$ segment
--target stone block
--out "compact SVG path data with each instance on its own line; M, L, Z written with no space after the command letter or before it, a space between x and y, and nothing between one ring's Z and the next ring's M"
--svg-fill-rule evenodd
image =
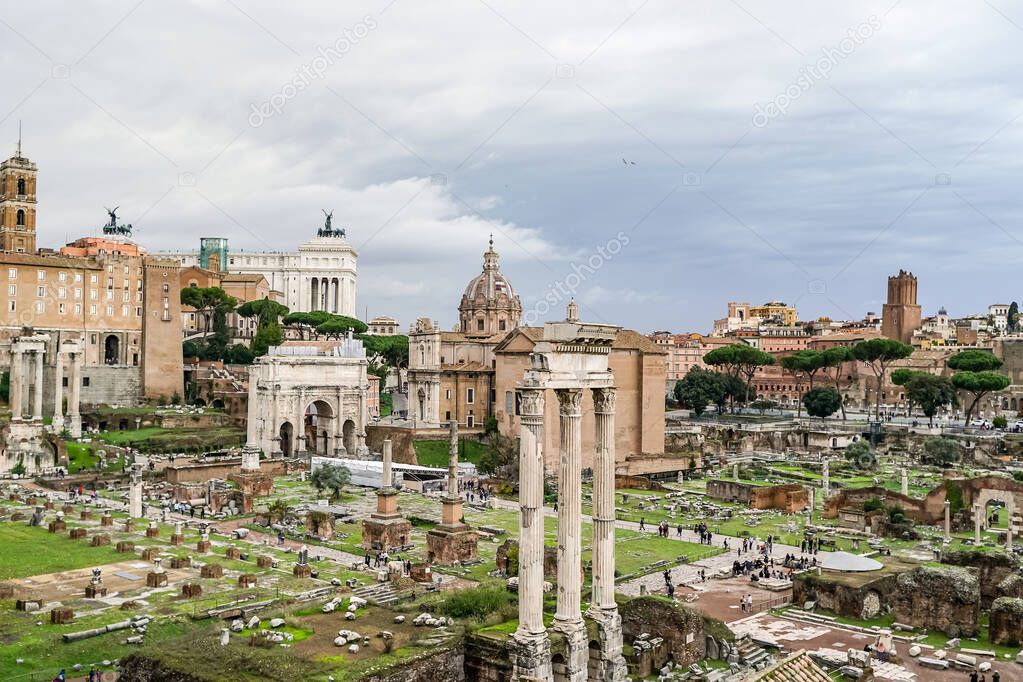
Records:
M100 522L101 526L109 527L113 525L113 517L108 514L101 517Z
M238 585L243 588L248 588L255 587L257 583L257 577L252 574L241 574L238 579Z
M161 552L158 547L148 547L143 550L141 556L142 560L151 561L156 558L160 556Z
M184 541L184 536L180 534L173 534L170 539L170 544L173 546L178 546L183 545Z
M80 520L90 520L93 518L93 514L91 510L85 509L80 512Z
M159 537L159 527L147 527L144 535L148 538L152 538Z
M306 578L311 577L312 571L311 566L307 564L296 564L293 568L293 576L300 578Z
M119 553L135 553L135 547L134 543L126 541L119 541L116 546L116 551Z
M69 537L74 540L86 538L87 534L87 530L84 528L74 528L69 531Z
M272 568L274 563L274 557L267 555L264 555L257 557L257 566L261 568Z
M186 568L191 566L191 557L186 556L184 557L172 557L170 560L170 568L175 569L179 569Z
M197 552L205 554L211 552L211 542L207 540L199 540L196 545Z
M92 537L91 544L94 547L110 545L111 543L111 538L109 534L97 534Z
M65 504L62 508L62 511L66 516L71 514L75 511L73 506L69 504Z
M48 510L52 510L56 507L52 501L47 501L43 503L43 505L44 509Z
M85 591L85 597L91 599L105 597L107 594L107 588L102 585L93 585L91 584L86 586Z
M48 524L48 531L51 533L57 533L66 530L66 522L62 521L53 521Z
M228 547L225 555L227 559L232 560L241 560L241 552L238 548L234 547Z
M38 599L19 599L15 601L16 611L32 612L40 610L42 606L42 601Z

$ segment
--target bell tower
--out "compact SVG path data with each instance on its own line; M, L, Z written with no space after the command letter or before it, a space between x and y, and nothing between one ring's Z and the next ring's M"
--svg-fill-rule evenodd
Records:
M37 165L22 155L20 133L15 155L0 164L0 251L36 253L36 197Z

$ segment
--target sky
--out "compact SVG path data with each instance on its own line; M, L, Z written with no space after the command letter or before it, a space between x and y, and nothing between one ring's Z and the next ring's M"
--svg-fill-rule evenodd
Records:
M1015 299L1023 234L1019 197L1023 104L1019 75L1023 46L1023 4L1000 0L847 2L604 0L528 3L499 0L292 2L221 0L50 2L0 3L0 63L6 81L0 105L0 153L13 153L22 121L24 154L39 165L39 245L53 247L99 230L111 205L149 250L197 248L199 236L227 236L233 249L290 251L320 228L326 208L359 252L358 314L391 315L404 327L422 315L453 326L463 286L479 271L490 234L530 323L562 318L570 297L581 303L581 318L640 330L708 331L730 300L796 304L801 319L856 319L881 310L888 276L904 268L917 274L923 313L969 314Z

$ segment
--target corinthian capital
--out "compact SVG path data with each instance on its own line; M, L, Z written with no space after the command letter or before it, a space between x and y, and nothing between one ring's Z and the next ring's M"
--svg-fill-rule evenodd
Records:
M520 399L520 415L537 416L542 415L544 402L544 393L542 389L519 389Z
M582 398L582 389L557 389L556 392L560 407L560 413L564 415L575 415L580 413Z
M615 411L616 399L616 388L600 388L593 390L593 396L595 408L595 412L602 413L612 413Z

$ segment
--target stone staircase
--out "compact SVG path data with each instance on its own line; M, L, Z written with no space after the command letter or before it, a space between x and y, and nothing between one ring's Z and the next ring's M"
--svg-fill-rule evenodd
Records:
M353 594L358 597L364 599L368 602L380 606L392 606L410 595L410 590L398 591L389 583L377 583L357 588L353 590Z
M749 636L744 636L736 641L735 649L738 654L740 662L746 665L751 669L758 670L768 667L774 662L771 654L766 650L754 642Z

